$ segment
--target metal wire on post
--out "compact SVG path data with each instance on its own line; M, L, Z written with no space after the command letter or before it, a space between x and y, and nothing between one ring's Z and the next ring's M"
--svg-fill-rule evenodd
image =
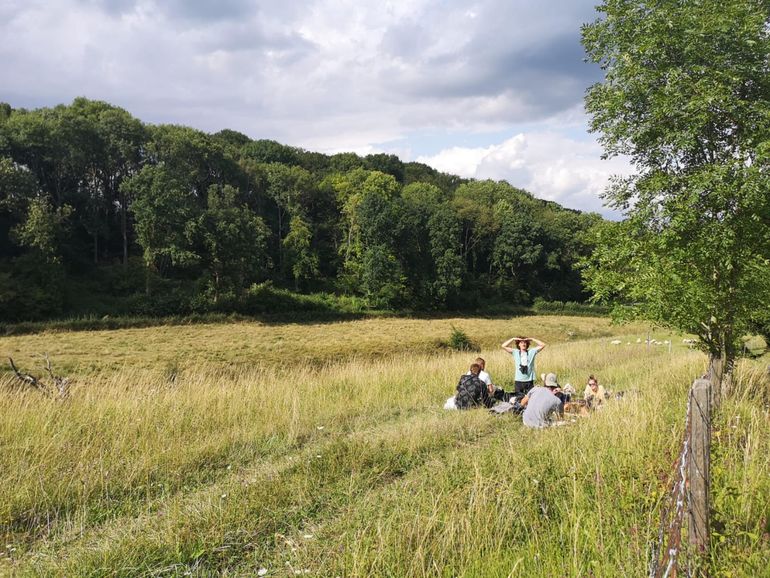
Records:
M649 577L654 578L666 578L670 576L674 576L678 567L677 560L681 550L681 535L684 518L686 495L687 466L689 457L689 438L691 422L691 412L690 401L688 397L684 437L680 452L674 464L675 475L661 509L661 522L657 544L652 545L651 559Z
M701 556L708 548L709 526L709 470L711 411L710 399L711 385L708 380L696 380L691 387L688 398L682 447L674 465L675 474L661 508L661 522L657 541L651 545L649 573L649 578L674 578L683 567L686 576L691 576L694 564L683 564L685 556L693 550ZM687 513L688 538L689 548L682 546L682 535L685 522L685 513Z

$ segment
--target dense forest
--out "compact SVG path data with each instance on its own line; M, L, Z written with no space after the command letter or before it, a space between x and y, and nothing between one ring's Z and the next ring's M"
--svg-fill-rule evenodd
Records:
M25 111L0 103L0 321L14 321L85 315L164 315L214 311L264 312L283 303L275 295L314 295L367 308L426 310L477 308L492 304L527 305L537 298L552 301L584 301L578 261L592 250L586 234L602 217L567 209L503 182L462 179L392 155L320 154L266 140L254 140L232 129L209 134L185 126L145 124L121 108L80 97L71 104Z

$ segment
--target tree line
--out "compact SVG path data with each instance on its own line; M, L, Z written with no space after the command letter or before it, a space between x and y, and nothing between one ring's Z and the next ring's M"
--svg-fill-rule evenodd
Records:
M266 140L254 140L232 129L210 134L186 126L145 124L120 107L79 97L70 104L32 110L0 105L0 313L5 321L83 314L169 314L242 308L271 286L296 292L351 296L367 307L423 310L476 307L484 303L529 304L533 299L585 301L577 262L592 251L589 231L603 220L599 215L570 210L502 182L464 179L386 154L321 154Z

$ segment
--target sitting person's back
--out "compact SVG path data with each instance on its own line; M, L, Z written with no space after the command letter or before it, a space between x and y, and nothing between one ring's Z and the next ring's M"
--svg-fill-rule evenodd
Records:
M479 406L489 406L490 397L487 386L479 377L481 369L479 364L475 363L470 366L470 372L462 376L457 386L457 393L455 401L457 409L467 409Z
M544 428L551 424L551 414L561 414L563 410L563 405L561 399L556 395L559 391L555 374L548 374L545 381L546 387L534 387L520 403L525 408L522 417L524 425L533 428Z

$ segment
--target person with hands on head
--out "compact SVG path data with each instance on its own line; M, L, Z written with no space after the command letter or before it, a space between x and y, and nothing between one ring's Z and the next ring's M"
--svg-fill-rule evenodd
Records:
M525 394L533 388L536 373L535 368L535 356L546 347L545 343L534 337L512 337L500 345L503 349L512 355L516 367L515 374L515 395ZM529 348L532 342L536 343L537 347ZM515 346L511 347L512 342Z

